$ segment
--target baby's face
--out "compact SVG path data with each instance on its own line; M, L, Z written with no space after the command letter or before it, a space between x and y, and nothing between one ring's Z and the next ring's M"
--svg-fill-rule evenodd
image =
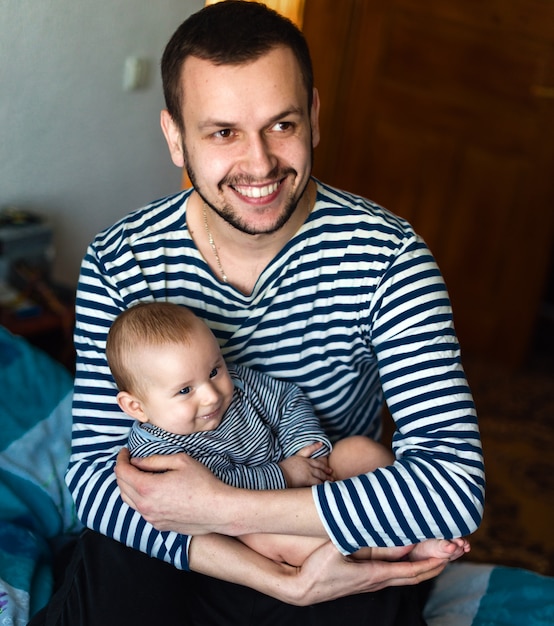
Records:
M142 400L142 407L148 422L176 434L189 434L195 432L213 430L218 427L231 402L234 387L215 337L204 324L199 324L198 330L189 341L177 344L171 343L156 347L148 347L141 351L141 375L145 378L143 388L147 390Z

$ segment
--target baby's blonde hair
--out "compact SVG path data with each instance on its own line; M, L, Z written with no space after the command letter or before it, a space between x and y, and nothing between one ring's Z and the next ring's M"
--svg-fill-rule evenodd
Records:
M174 303L153 301L139 303L124 311L115 319L108 334L106 345L106 357L113 377L119 390L130 392L139 392L141 385L140 364L137 359L137 351L144 347L152 347L170 344L180 344L189 342L192 334L200 321L189 309Z

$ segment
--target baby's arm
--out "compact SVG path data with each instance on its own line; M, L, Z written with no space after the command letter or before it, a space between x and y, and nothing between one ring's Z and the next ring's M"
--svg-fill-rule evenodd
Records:
M316 442L303 448L293 455L278 463L282 471L289 488L298 487L306 487L322 483L322 482L333 479L333 471L330 467L327 455L315 458L311 458L313 454L323 446L322 442Z

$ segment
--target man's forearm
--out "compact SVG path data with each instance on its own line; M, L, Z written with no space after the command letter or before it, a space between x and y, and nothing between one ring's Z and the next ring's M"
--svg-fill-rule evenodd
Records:
M163 531L173 531L186 535L197 536L212 533L233 536L255 533L272 533L327 537L324 527L318 515L310 488L261 491L234 488L219 481L205 466L184 454L151 457L129 461L128 451L124 448L119 454L115 472L124 501L141 513L143 517L157 529Z
M237 489L225 493L221 502L223 515L225 519L225 534L233 536L254 533L271 533L321 537L327 537L324 527L319 517L310 488L301 488L272 491L253 491L242 489Z
M286 603L303 606L335 599L347 595L377 591L391 585L413 585L438 575L444 568L449 559L431 558L416 562L383 562L371 560L359 561L344 558L329 542L325 542L298 568L275 562L267 559L233 538L212 534L193 538L189 552L191 570L220 579L250 587Z
M287 603L295 603L294 593L295 587L296 569L290 566L267 559L249 548L238 540L233 538L215 534L193 537L189 550L189 565L191 570L203 574L225 581L243 585Z

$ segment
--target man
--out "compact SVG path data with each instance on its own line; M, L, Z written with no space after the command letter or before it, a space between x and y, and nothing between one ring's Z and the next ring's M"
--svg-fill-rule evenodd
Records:
M83 262L77 300L76 346L78 354L74 407L73 455L66 478L82 521L95 532L84 535L67 584L48 611L47 624L110 624L164 615L164 623L235 624L337 623L422 624L414 584L435 577L446 565L440 558L408 563L357 562L347 556L363 546L407 545L429 538L463 536L475 531L482 516L484 481L480 442L474 408L461 363L447 292L430 252L408 224L367 200L331 188L311 178L312 152L319 140L319 98L313 84L309 54L301 34L289 23L257 3L230 1L207 7L181 25L167 47L161 64L167 108L160 119L174 164L186 167L194 189L159 201L131 215L95 238ZM103 349L112 319L139 300L170 300L190 307L214 331L226 359L298 384L309 397L328 435L335 440L347 435L379 436L383 390L397 427L394 465L350 480L303 489L257 492L228 487L185 454L130 461L124 446L131 421L119 411ZM267 560L236 541L234 536L257 532L310 535L331 539L298 569ZM145 558L141 551L173 565Z

